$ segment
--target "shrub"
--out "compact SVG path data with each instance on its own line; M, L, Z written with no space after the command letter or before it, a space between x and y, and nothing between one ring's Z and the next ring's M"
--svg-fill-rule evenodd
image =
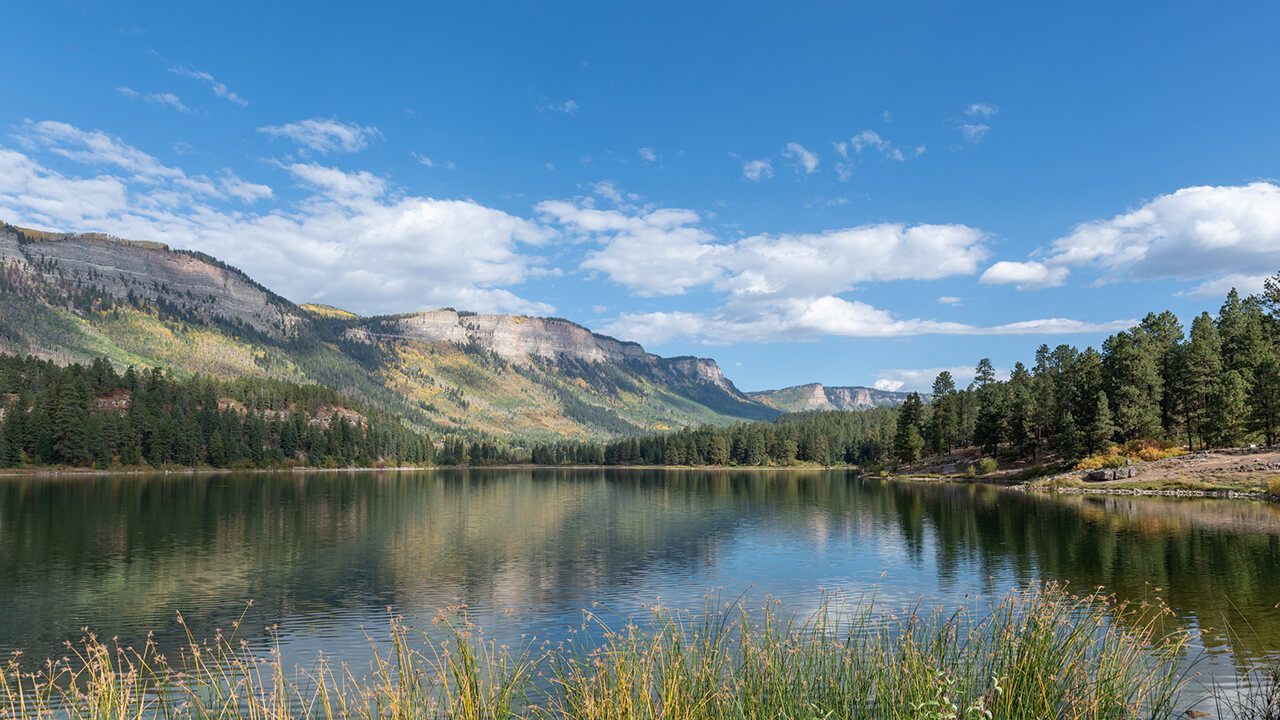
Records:
M1137 462L1147 462L1185 455L1187 451L1180 446L1149 439L1131 440L1123 445L1109 447L1105 452L1085 457L1076 464L1075 470L1087 470L1122 467Z
M998 469L998 463L994 458L984 457L979 460L975 465L969 466L974 470L977 475L987 475L994 472Z
M1277 496L1280 496L1280 478L1270 478L1266 484L1266 489L1269 494Z

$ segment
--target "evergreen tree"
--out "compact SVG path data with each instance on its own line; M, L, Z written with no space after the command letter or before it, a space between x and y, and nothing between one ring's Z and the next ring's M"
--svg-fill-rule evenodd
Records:
M1115 434L1115 426L1113 422L1108 399L1105 393L1100 391L1095 398L1095 407L1084 437L1087 449L1091 453L1104 452L1109 446Z
M1181 324L1173 313L1167 310L1159 314L1150 313L1144 318L1140 327L1147 342L1143 345L1152 356L1160 374L1162 391L1160 402L1161 426L1167 436L1178 433L1178 394L1175 389L1179 380L1178 371L1179 349L1184 340L1184 332Z
M1203 313L1192 322L1190 337L1182 352L1181 383L1181 408L1189 450L1195 450L1195 439L1199 440L1201 446L1207 446L1209 415L1215 393L1222 375L1221 340L1216 325L1207 313Z
M929 446L935 453L949 453L958 442L959 428L959 413L955 398L956 388L954 380L950 372L943 369L934 380L931 391L930 415L926 431Z
M1056 449L1060 457L1065 460L1072 461L1080 458L1084 441L1073 414L1068 412L1062 421L1062 429L1057 438Z
M1221 379L1215 389L1209 414L1209 425L1208 432L1214 445L1229 447L1237 444L1242 441L1246 427L1248 384L1240 371L1230 370Z
M1157 362L1158 352L1151 339L1138 328L1131 332L1120 332L1107 339L1103 346L1103 367L1115 425L1118 433L1124 440L1157 437L1162 433L1161 406L1163 383Z
M1250 415L1255 429L1262 433L1267 445L1274 445L1277 441L1277 434L1280 429L1280 363L1273 354L1262 360L1255 369L1254 390L1249 395Z

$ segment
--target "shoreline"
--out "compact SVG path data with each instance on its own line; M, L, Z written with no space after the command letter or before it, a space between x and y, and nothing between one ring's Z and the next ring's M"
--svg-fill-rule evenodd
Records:
M249 474L294 473L302 474L344 472L380 472L482 470L641 470L746 471L797 471L801 470L838 471L857 471L856 466L831 466L809 465L773 466L664 465L569 465L502 464L498 465L433 465L429 466L345 467L330 468L306 466L273 468L226 468L192 467L146 468L138 467L107 469L42 467L38 468L8 468L0 471L0 478L33 477L98 477L120 475L148 476L181 475L211 475L241 473Z
M790 466L640 465L573 465L567 466L524 464L494 465L354 467L331 468L311 467L233 469L198 467L95 469L85 468L13 468L0 471L0 480L24 478L79 478L90 479L124 475L136 477L165 476L206 476L236 474L294 474L347 473L465 471L552 471L556 470L585 471L619 470L624 471L696 471L700 472L827 471L860 472L855 466L794 465ZM986 485L1029 493L1076 495L1102 495L1140 497L1167 497L1280 502L1280 496L1262 491L1234 490L1230 489L1128 488L1073 486L1054 486L1033 481L1008 480L995 477L896 475L881 476L867 474L876 479L917 483L948 483L964 485Z
M1080 495L1104 495L1142 497L1169 497L1249 500L1272 502L1280 502L1280 495L1275 495L1262 491L1253 491L1222 489L1199 490L1195 489L1124 488L1090 487L1060 487L1040 486L1024 483L1010 487L1021 491L1033 493Z

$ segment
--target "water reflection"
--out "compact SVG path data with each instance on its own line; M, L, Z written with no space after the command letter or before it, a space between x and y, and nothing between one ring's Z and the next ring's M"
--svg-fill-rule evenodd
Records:
M1183 623L1202 627L1205 647L1250 660L1280 647L1280 507L1237 501L1030 495L983 485L912 484L861 478L846 472L522 470L191 476L0 480L0 651L22 648L36 657L55 653L86 624L134 641L155 629L163 645L180 642L173 616L178 609L198 631L227 626L253 600L245 627L258 630L278 622L286 645L298 652L324 647L330 655L362 657L366 631L378 632L390 607L422 626L442 607L466 603L473 618L499 635L559 638L594 601L621 615L643 612L646 602L696 609L710 589L725 596L780 597L794 610L813 606L826 590L856 596L873 591L881 604L981 601L1029 579L1062 580L1083 591L1100 585L1132 600L1162 596Z

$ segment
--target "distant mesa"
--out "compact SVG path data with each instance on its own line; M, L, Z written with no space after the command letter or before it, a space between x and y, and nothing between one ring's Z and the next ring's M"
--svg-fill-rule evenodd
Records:
M845 410L862 410L879 407L895 406L904 402L911 393L890 391L858 386L827 387L818 382L775 390L749 392L748 396L757 401L781 411L789 413L799 412Z

